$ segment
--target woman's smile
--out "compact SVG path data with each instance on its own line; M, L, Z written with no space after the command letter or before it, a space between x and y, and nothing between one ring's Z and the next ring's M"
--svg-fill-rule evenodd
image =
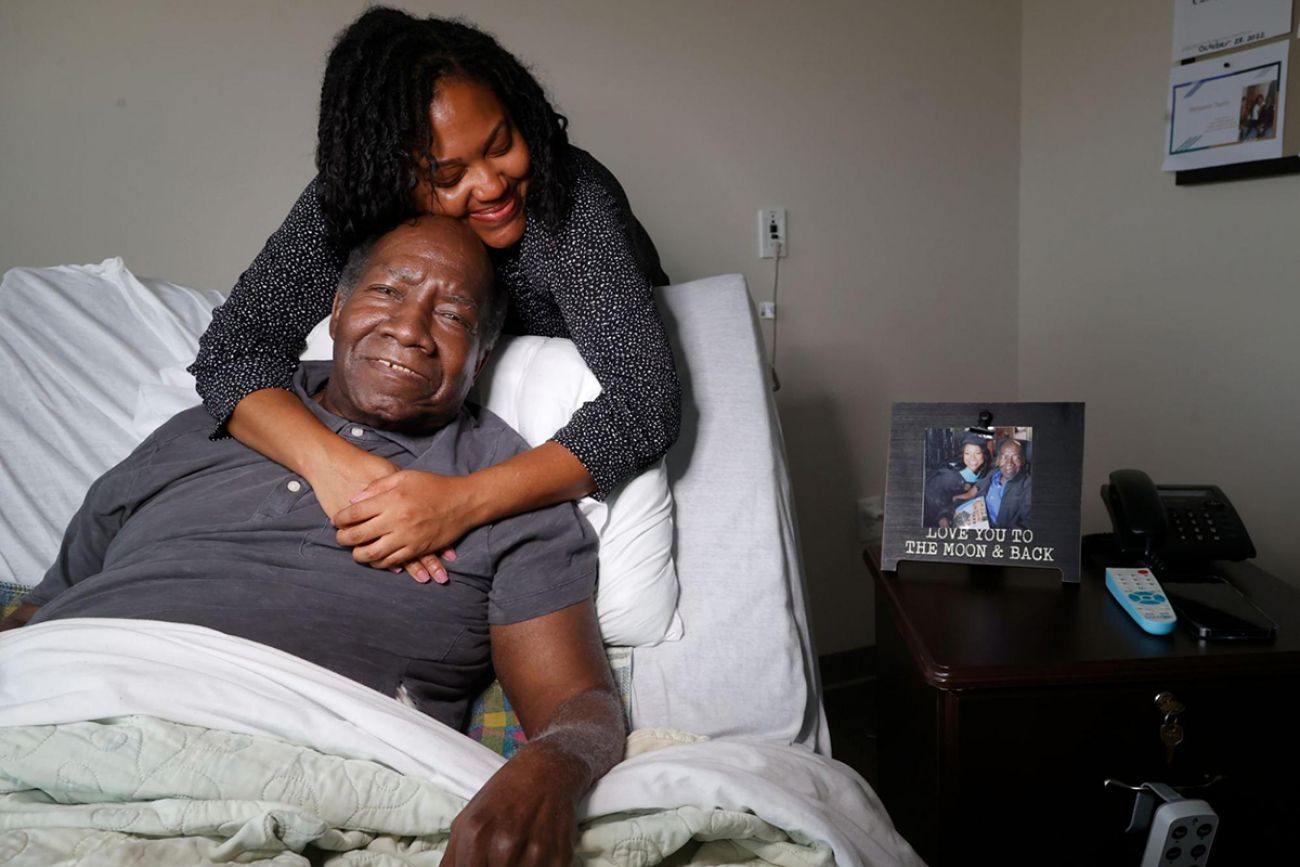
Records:
M520 202L517 193L513 192L503 201L486 208L469 211L469 218L491 224L501 224L513 219L519 209Z

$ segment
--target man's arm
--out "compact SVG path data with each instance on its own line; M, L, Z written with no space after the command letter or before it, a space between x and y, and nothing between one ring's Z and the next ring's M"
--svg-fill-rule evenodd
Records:
M25 603L19 605L6 617L0 621L0 632L18 628L27 624L31 617L39 610L40 606L35 604Z
M90 487L81 505L66 528L58 556L41 581L24 598L29 601L10 616L17 616L25 607L30 609L22 621L24 625L41 605L50 603L60 594L81 581L102 571L109 546L137 505L138 497L136 490L138 475L149 463L158 449L161 433L177 422L173 420L167 423L143 442L128 456L97 479Z
M484 785L453 822L443 865L490 865L504 867L569 866L576 841L576 808L590 787L623 756L626 733L622 710L604 651L591 599L543 616L513 624L491 626L492 657L496 671L530 741Z
M1020 486L1022 495L1017 511L1017 522L1020 527L1024 529L1029 529L1031 525L1032 491L1032 476L1025 476L1023 481Z

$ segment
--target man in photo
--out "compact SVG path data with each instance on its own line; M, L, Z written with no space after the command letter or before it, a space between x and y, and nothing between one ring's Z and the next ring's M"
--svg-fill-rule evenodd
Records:
M1023 443L1013 438L1008 438L1001 441L997 449L996 465L994 471L977 484L978 495L984 497L989 521L993 528L1029 529L1031 508L1031 482Z

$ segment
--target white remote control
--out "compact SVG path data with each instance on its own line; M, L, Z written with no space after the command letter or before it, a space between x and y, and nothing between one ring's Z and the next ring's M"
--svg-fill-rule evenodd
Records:
M1204 867L1208 860L1210 848L1218 827L1218 816L1204 800L1185 799L1163 804L1155 811L1140 867Z
M1172 632L1176 623L1176 616L1173 608L1151 570L1143 568L1121 568L1107 567L1105 571L1105 583L1110 592L1130 616L1148 633L1162 635Z

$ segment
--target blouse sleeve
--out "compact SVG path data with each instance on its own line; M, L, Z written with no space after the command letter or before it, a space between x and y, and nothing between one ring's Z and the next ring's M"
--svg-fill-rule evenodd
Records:
M289 388L307 335L316 324L327 315L346 256L330 241L319 203L316 180L310 182L281 226L273 233L250 267L242 274L227 300L214 311L213 319L200 341L197 358L188 370L196 377L197 390L217 424L213 437L225 436L225 425L238 402L252 392L267 388Z
M665 454L678 437L681 418L681 393L672 351L655 301L650 281L637 265L616 200L587 167L580 163L571 211L546 261L553 272L551 283L556 302L579 353L602 385L602 395L581 407L553 438L579 458L597 485L596 498L604 499L613 488Z

